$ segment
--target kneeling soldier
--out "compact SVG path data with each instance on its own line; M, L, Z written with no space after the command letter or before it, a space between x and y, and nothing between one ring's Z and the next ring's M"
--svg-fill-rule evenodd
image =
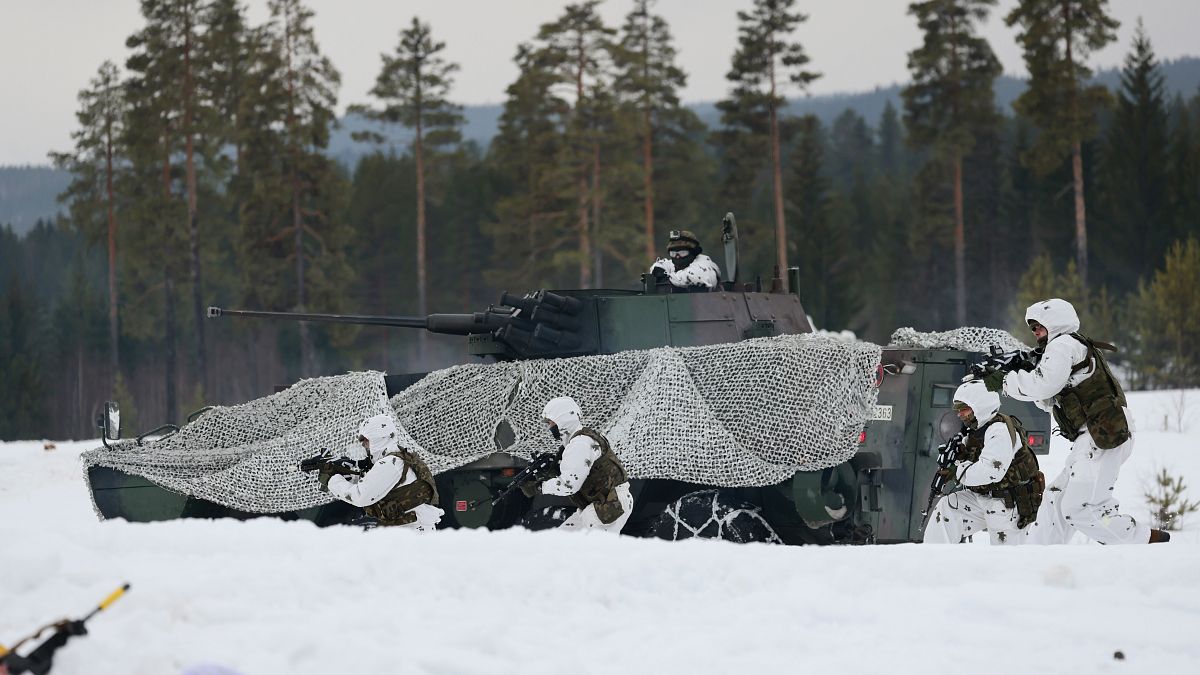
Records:
M565 444L559 451L559 471L557 476L548 478L540 483L529 483L522 487L527 496L533 496L539 488L543 494L569 496L573 504L579 509L559 526L570 529L597 529L619 533L631 514L633 501L627 474L603 434L582 425L580 408L571 397L559 397L547 402L542 416L556 439Z
M951 477L966 488L941 498L924 536L924 543L959 543L976 532L988 530L993 544L1019 545L1025 540L1023 529L1035 520L1046 483L1034 455L1028 445L1025 432L1016 419L998 412L1000 405L999 395L988 390L982 381L973 381L961 385L955 392L953 404L967 431Z
M359 428L359 442L366 448L373 463L370 469L360 476L336 475L323 469L319 479L323 487L339 499L361 508L381 526L407 526L423 531L434 530L444 512L436 506L438 499L436 484L426 464L414 453L398 445L396 426L390 415L383 414L367 419Z

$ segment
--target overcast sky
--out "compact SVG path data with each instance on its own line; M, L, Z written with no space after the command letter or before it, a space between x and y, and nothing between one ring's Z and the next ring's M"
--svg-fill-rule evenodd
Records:
M47 151L69 149L78 94L106 58L122 64L127 55L123 40L141 25L137 0L0 0L0 164L45 164ZM531 39L540 24L557 18L566 0L310 0L318 42L342 75L339 110L349 103L364 102L380 66L380 53L394 50L400 30L415 14L431 24L436 38L447 43L446 58L461 64L452 98L465 104L502 102L505 88L517 75L512 59L517 43ZM908 0L799 0L798 7L810 17L795 33L812 59L811 68L824 74L811 88L813 94L860 91L907 80L906 54L921 41L914 20L906 14ZM675 39L681 65L690 77L682 96L688 102L716 100L726 94L725 76L736 43L737 11L752 6L752 0L659 0L654 10L667 18ZM1200 0L1110 0L1111 13L1122 23L1117 42L1091 58L1091 66L1118 66L1127 51L1138 15L1142 17L1160 59L1200 55ZM1004 27L1002 17L1017 0L1001 0L983 31L1009 74L1025 74L1013 31ZM619 27L633 0L605 0L600 11L610 26ZM248 0L250 20L259 23L267 17L266 0Z

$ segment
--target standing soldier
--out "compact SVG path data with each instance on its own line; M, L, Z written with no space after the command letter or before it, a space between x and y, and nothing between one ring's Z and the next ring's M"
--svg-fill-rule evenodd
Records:
M960 543L974 533L985 530L989 532L992 544L1013 545L1024 543L1023 529L1035 520L1046 481L1028 444L1025 431L1016 419L999 413L1000 397L978 380L960 385L954 395L954 408L967 430L951 477L966 488L942 498L924 535L924 543Z
M652 274L666 278L678 292L705 292L714 290L719 282L720 270L714 261L704 253L697 238L692 232L685 230L674 230L669 233L668 258L660 258L649 268Z
M1052 412L1060 433L1073 443L1063 471L1050 486L1036 522L1028 531L1029 543L1066 543L1076 530L1103 544L1158 543L1168 541L1170 536L1119 512L1119 505L1112 492L1121 466L1131 454L1133 443L1122 388L1110 370L1100 350L1116 351L1112 345L1091 339L1077 332L1080 325L1077 313L1070 303L1060 298L1037 302L1027 308L1026 319L1044 352L1036 368L1031 371L995 372L984 378L988 388L1020 400L1034 401L1040 408Z
M559 526L568 529L597 529L619 533L631 514L633 501L628 478L622 465L605 437L597 431L582 425L580 408L571 397L559 397L547 402L543 412L543 418L555 439L564 443L559 452L558 475L536 483L531 482L521 487L527 496L533 496L539 489L543 494L568 496L579 509Z
M361 508L381 526L408 526L421 531L429 531L435 528L444 511L436 506L438 499L436 484L426 464L414 453L398 445L396 426L390 415L382 414L365 420L359 428L359 441L368 452L373 463L370 469L360 476L342 475L323 469L319 478L322 487L339 499Z

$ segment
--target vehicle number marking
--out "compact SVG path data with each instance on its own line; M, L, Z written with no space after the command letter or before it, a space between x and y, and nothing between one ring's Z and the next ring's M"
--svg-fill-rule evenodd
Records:
M876 405L868 419L874 421L891 421L892 417L893 405Z

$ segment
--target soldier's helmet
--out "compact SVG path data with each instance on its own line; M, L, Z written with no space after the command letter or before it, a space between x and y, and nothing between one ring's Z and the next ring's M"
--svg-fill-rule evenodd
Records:
M554 424L564 433L573 433L582 427L582 418L581 411L577 403L570 397L563 397L553 398L545 406L543 412L543 419Z
M1001 405L999 394L988 390L985 384L979 380L973 380L959 386L955 392L953 400L955 410L960 410L963 405L968 406L972 409L975 423L969 426L975 427L986 422L996 415Z
M689 251L694 255L698 255L702 250L700 243L696 236L690 230L672 230L669 234L668 246L667 247L668 252L679 250L684 250Z
M368 449L373 460L377 460L385 454L398 448L397 440L398 436L395 423L391 416L386 414L380 414L365 420L359 427L359 440L365 439L369 445Z
M1078 331L1080 327L1080 323L1078 315L1072 304L1065 300L1056 298L1037 302L1027 308L1026 317L1027 323L1037 322L1047 329L1048 339L1052 339L1060 335L1072 333Z

